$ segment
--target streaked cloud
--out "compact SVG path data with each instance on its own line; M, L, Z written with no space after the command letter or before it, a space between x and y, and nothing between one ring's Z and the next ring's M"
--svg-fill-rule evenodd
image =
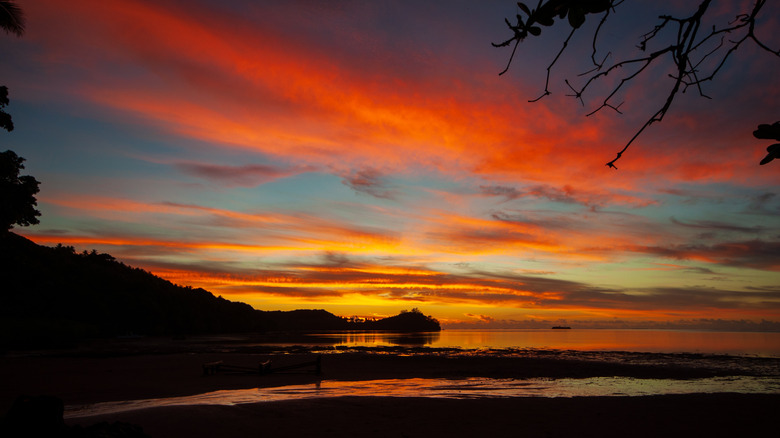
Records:
M700 260L723 265L775 271L780 270L780 241L747 240L749 241L730 241L710 245L698 244L692 244L658 247L637 248L637 250L675 259Z
M765 230L765 227L759 226L743 226L722 222L705 220L701 220L688 223L680 221L673 217L669 220L675 224L685 227L703 230L725 231L747 233L758 233Z
M342 183L358 193L363 193L378 198L392 200L397 197L395 191L388 187L386 182L383 179L383 175L377 170L368 168L356 171L343 176Z
M174 164L175 167L185 173L198 177L224 184L229 187L254 187L272 181L316 169L312 167L304 167L296 169L278 167L269 165L255 164L250 164L237 166L227 165L219 165L207 163L185 162L179 162Z

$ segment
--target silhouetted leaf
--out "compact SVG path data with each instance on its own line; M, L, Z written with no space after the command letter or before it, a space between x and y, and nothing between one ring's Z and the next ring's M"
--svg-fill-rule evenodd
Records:
M772 125L766 124L759 124L758 129L753 132L754 137L758 139L771 139L775 140L780 141L780 122L776 122Z
M774 144L767 147L767 151L768 153L766 157L760 162L760 165L764 165L770 162L776 158L780 158L780 144Z
M591 0L589 1L585 1L581 2L581 6L586 13L594 13L605 12L611 5L611 0Z
M531 12L529 8L524 3L520 2L517 3L517 4L524 12L530 16L531 14Z
M533 26L528 29L528 30L532 35L537 36L541 34L541 28L537 26Z
M574 8L570 8L568 15L568 19L570 24L574 29L578 29L585 21L585 13L579 6Z
M554 23L554 19L552 15L537 13L535 18L538 23L545 26L552 26Z

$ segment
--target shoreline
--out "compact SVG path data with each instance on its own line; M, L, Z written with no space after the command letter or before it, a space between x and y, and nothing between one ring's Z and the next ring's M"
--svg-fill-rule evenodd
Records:
M282 354L254 353L173 353L120 355L110 354L0 357L0 375L12 377L0 381L0 412L6 412L18 395L55 395L69 405L194 395L218 390L257 388L316 383L319 379L349 381L416 378L455 379L474 377L515 379L544 378L629 377L645 379L685 379L740 375L755 375L733 366L734 357L715 357L709 367L702 358L691 358L689 366L673 363L671 359L685 360L688 356L650 355L626 355L626 360L597 360L590 356L578 358L576 354L548 354L540 356L452 355L374 352L365 351L325 354L321 355L322 375L307 372L275 373L265 375L220 373L213 375L204 375L203 364L222 360L226 364L256 369L261 362L270 360L273 369L312 361L318 354L307 351L287 351ZM744 359L752 363L767 364L766 376L780 376L780 360ZM658 363L649 362L646 358L658 358Z
M642 379L691 379L725 376L780 376L780 359L675 354L605 353L562 351L528 351L513 355L485 352L438 350L421 348L331 349L321 356L322 375L307 372L260 374L204 374L203 364L216 361L256 369L261 362L271 360L272 369L313 361L322 349L299 347L278 348L256 347L218 351L210 347L175 350L148 345L139 350L130 343L117 343L105 348L0 356L0 408L4 415L19 395L48 395L60 398L68 406L197 395L215 391L317 384L329 381L364 381L390 379L449 379L486 378L510 380L615 377ZM220 406L212 405L165 406L66 419L68 427L86 427L103 422L121 422L137 425L154 438L173 436L238 438L270 432L276 437L317 436L483 436L487 434L541 437L602 436L708 436L754 436L768 430L780 430L780 394L699 393L678 395L569 397L447 398L368 396L356 396L322 397Z
M652 397L674 395L695 395L732 394L743 396L756 395L780 395L780 379L731 376L723 378L699 379L639 379L628 377L565 378L501 379L483 377L454 379L430 379L422 378L351 381L322 380L314 383L261 388L230 390L220 390L197 395L65 406L65 419L111 415L138 410L162 408L177 406L227 406L271 403L329 398L355 397L366 398L416 398L461 400L468 399L571 398Z
M387 396L371 397L341 396L242 404L232 406L202 405L156 407L66 420L67 426L86 426L102 422L124 422L138 425L152 437L183 436L245 437L268 431L277 437L314 435L319 436L467 436L491 434L534 436L625 436L629 430L632 436L749 436L768 427L780 430L780 394L707 394L554 398L528 397L455 399ZM278 387L290 385L313 385L320 381L355 381L422 378L439 379L492 378L496 379L577 378L621 376L640 379L684 379L745 375L745 370L729 366L735 359L768 366L765 376L780 377L780 360L679 355L614 353L603 356L585 353L548 351L537 354L503 356L499 354L450 354L422 349L364 349L332 351L322 355L322 375L307 372L263 375L218 373L204 376L203 364L220 360L227 364L253 367L270 358L273 367L299 364L317 357L317 350L297 347L279 350L275 355L261 348L259 353L243 352L138 350L61 351L51 355L8 355L0 357L0 374L8 377L0 381L0 411L4 414L19 395L52 395L71 405L196 395L221 390Z

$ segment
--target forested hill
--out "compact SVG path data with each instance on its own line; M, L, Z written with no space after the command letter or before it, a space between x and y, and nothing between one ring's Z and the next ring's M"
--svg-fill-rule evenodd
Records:
M206 290L179 286L143 270L125 265L107 254L92 252L77 253L71 246L44 247L13 233L0 233L0 346L13 347L71 339L128 335L173 335L306 330L373 330L440 331L439 321L416 310L381 320L357 322L336 316L324 310L298 310L289 312L256 310L247 304L216 297Z

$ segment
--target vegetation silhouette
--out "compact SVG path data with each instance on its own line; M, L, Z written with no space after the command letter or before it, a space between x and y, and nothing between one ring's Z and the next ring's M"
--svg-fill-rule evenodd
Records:
M70 246L44 247L12 232L0 233L0 348L20 348L69 346L81 339L136 335L151 336L155 335L178 336L201 334L295 331L364 330L421 331L440 331L440 326L437 320L415 309L390 318L365 321L340 317L324 310L259 311L244 303L230 301L202 289L176 285L141 269L128 266L108 254L84 251L80 253Z
M8 95L8 88L5 86L0 86L0 128L4 129L9 132L13 131L14 127L11 115L4 111L6 106L10 104L10 101Z
M567 18L570 30L560 49L548 66L544 91L540 96L529 101L536 102L550 94L550 74L575 34L580 29L590 15L599 16L600 20L592 35L591 69L578 75L584 82L578 87L571 84L568 79L564 81L572 93L567 95L575 98L584 105L583 94L596 82L612 73L624 72L616 84L599 105L586 116L590 116L604 109L610 109L621 115L621 103L615 103L614 99L627 84L665 59L670 60L675 73L668 75L671 79L669 91L664 102L637 131L634 135L606 166L616 169L615 162L621 158L631 144L653 123L662 121L678 93L684 93L690 88L697 90L702 97L711 98L703 92L703 85L713 80L731 56L746 42L751 41L762 50L780 58L780 49L771 49L756 36L756 22L767 0L755 0L752 7L741 12L733 20L708 30L701 27L703 19L710 9L712 0L702 0L691 16L660 15L658 24L642 36L637 46L640 55L607 62L613 55L611 51L602 56L597 50L600 32L610 17L625 0L540 0L535 8L530 8L522 2L517 3L519 10L513 22L505 18L505 23L512 33L511 37L500 43L493 43L493 47L513 47L505 68L499 75L506 73L514 59L519 44L529 36L539 36L542 32L542 26L551 27ZM776 146L770 153L773 158L779 152L780 146Z
M8 150L0 154L0 227L0 233L9 231L14 225L27 226L40 223L37 218L42 214L36 209L37 203L35 196L39 191L40 182L30 175L19 176L20 171L25 168L22 163L26 160L12 151Z
M0 0L0 26L6 33L13 34L19 37L23 35L25 28L25 17L23 11L12 1L4 0ZM10 132L14 129L12 118L10 114L6 113L4 109L10 102L8 98L8 88L5 86L0 86L0 127Z
M431 316L426 316L417 307L409 311L403 311L397 315L379 320L370 320L363 323L366 328L372 330L405 331L424 332L440 330L439 322Z
M0 27L7 33L14 34L20 37L23 35L25 28L26 20L23 12L16 3L16 2L8 0L0 0Z
M776 141L780 141L780 120L771 125L767 124L762 124L758 126L757 130L754 131L754 136L758 139L771 139ZM780 143L776 143L767 147L768 155L761 160L760 165L767 164L776 158L780 158Z

